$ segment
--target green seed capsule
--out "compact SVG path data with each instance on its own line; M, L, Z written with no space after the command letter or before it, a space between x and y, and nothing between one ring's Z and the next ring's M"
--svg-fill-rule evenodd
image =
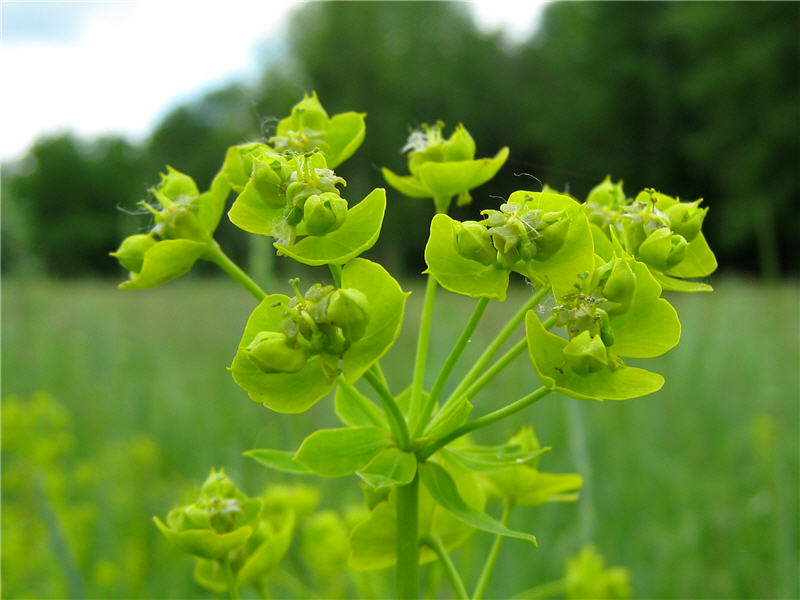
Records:
M111 256L117 258L121 265L125 268L134 273L139 273L142 268L145 252L151 248L156 242L151 235L143 234L136 234L126 238L121 244L119 248L116 252L112 252Z
M334 291L329 300L327 315L328 320L341 329L345 339L351 342L357 341L364 336L369 320L369 309L367 297L361 291L351 288L345 288Z
M673 234L669 228L659 228L652 232L639 248L639 255L642 260L649 265L657 269L663 270L667 270L677 265L684 259L686 250L687 242L683 236L677 234Z
M280 332L264 331L258 333L245 351L247 355L254 364L265 373L292 373L300 371L306 364L308 357L308 352L304 347L300 346L293 348L289 346L286 335Z
M564 347L563 351L567 358L570 367L576 374L585 375L599 371L608 367L608 361L606 348L600 336L592 336L588 331L584 331L575 337Z
M345 221L347 210L347 201L331 191L325 193L312 195L306 201L303 210L303 219L305 223L307 232L311 235L323 235L338 228Z
M487 229L480 223L472 221L468 221L463 223L459 223L456 230L456 245L458 253L467 258L488 266L494 264L497 252L492 243L489 237Z

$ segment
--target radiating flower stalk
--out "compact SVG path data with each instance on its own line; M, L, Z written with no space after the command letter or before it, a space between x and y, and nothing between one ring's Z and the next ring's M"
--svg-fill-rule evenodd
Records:
M529 426L495 447L475 444L468 435L528 408L554 391L582 400L625 400L656 392L664 383L662 376L624 361L662 355L678 343L681 329L677 314L661 291L710 291L708 284L690 279L710 275L717 263L700 230L708 209L647 189L630 199L609 177L592 190L584 202L546 187L543 191L519 190L475 220L459 222L446 215L453 199L468 205L471 190L489 181L506 162L507 147L491 158L475 159L476 143L462 124L447 138L441 122L413 131L403 149L408 153L408 176L383 169L387 183L408 197L433 199L435 211L425 252L427 278L414 364L407 388L391 390L379 363L400 334L408 292L379 264L359 257L378 241L386 207L386 190L377 187L357 204L347 199L344 180L332 170L354 153L364 138L364 114L351 112L329 117L315 94L298 103L269 140L230 147L210 190L201 194L191 178L170 168L152 192L157 204L145 206L154 219L150 232L128 237L114 255L132 275L122 288L149 288L186 273L197 259L214 262L259 300L246 324L230 367L233 379L252 399L279 413L302 413L334 391L334 406L343 427L312 432L296 450L258 449L245 453L273 470L326 477L359 476L365 495L365 515L350 526L348 566L356 572L397 565L396 597L418 598L419 564L440 560L457 595L467 597L465 581L457 572L448 554L479 530L496 537L471 597L484 597L505 536L537 544L534 535L508 527L514 508L577 500L581 476L538 471L539 458L546 452ZM279 535L291 536L292 511L264 518L263 502L244 496L222 473L213 473L194 503L173 511L159 528L180 548L205 560L195 574L200 583L216 582L233 596L246 584L264 587L285 550ZM328 267L318 282L290 281L291 294L267 293L224 255L212 237L231 192L236 195L227 217L243 231L272 238L277 254L313 267ZM459 382L450 378L491 301L504 302L512 273L526 279L534 289ZM435 377L427 348L436 326L434 307L438 288L476 299L475 309ZM480 392L511 364L536 370L542 385L476 418L471 415ZM590 592L624 598L628 582L616 572L609 574L586 554L568 573L563 587L571 598ZM249 566L266 546L271 546L269 568ZM486 511L487 498L495 498L505 508L499 520ZM514 361L527 353L528 368ZM512 348L497 356L509 339ZM540 318L544 306L554 307Z

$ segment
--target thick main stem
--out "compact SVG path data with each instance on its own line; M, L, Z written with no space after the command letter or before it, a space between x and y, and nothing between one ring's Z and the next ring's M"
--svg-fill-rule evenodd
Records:
M447 358L432 388L429 396L416 422L412 424L413 437L417 437L425 428L453 369L465 348L469 342L489 303L490 298L480 298L468 322Z
M397 566L396 589L398 600L417 600L419 589L419 564L418 519L419 480L417 474L410 484L398 486L397 491Z
M258 284L254 281L224 253L217 242L212 240L206 258L217 265L227 274L246 289L259 301L263 300L267 294L262 290Z
M473 594L472 600L481 600L483 596L496 563L505 538L505 536L497 535L487 558ZM506 500L503 504L503 510L501 522L504 526L508 525L513 508L513 504Z
M411 393L409 415L418 415L422 409L421 404L427 357L430 332L437 282L432 276L428 275L425 295L416 350L415 362Z

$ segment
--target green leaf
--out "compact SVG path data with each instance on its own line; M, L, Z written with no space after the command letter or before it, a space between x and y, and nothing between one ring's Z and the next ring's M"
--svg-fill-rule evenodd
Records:
M412 198L427 198L431 197L431 192L415 177L411 175L401 176L384 167L382 173L384 178L388 184L406 196Z
M491 472L503 470L514 466L518 466L536 459L551 449L551 447L546 447L524 450L519 445L510 443L497 446L480 446L474 445L462 447L448 447L442 450L451 455L462 465L474 471L483 472Z
M209 235L213 235L218 225L226 204L227 199L231 189L223 173L219 173L215 177L209 190L199 196L194 202L198 206L197 217L199 222L203 228Z
M636 285L629 309L624 313L613 318L611 322L614 335L614 343L611 349L620 356L642 358L660 356L678 344L681 332L681 326L676 311L667 300L660 298L661 287L645 264L631 259L623 259L627 260L636 278Z
M429 239L425 249L425 258L429 272L441 286L449 291L471 297L482 297L495 298L501 301L505 301L509 278L508 271L491 266L487 266L463 256L458 252L456 244L456 234L458 223L444 214L436 214L431 223Z
M268 468L279 471L297 474L312 474L309 469L294 460L295 452L290 452L271 449L253 449L243 453L243 455L254 459Z
M264 144L258 143L247 144L229 147L227 151L221 172L232 189L238 193L240 193L250 180L253 168L253 163L250 155L256 151L269 148Z
M232 376L237 384L246 390L251 399L281 413L298 413L303 412L329 393L334 386L335 380L327 377L323 371L319 356L312 356L303 368L295 373L265 373L252 362L244 350L260 331L279 331L289 297L279 294L273 294L268 296L258 305L249 318L231 367Z
M525 466L516 466L501 471L485 474L483 479L492 493L519 506L535 506L551 502L575 501L578 495L572 493L582 486L583 481L580 475L571 473L559 474L541 472L533 468Z
M207 250L207 244L187 239L176 239L174 240L163 240L156 243L145 252L141 271L137 273L131 273L131 279L118 286L122 289L137 289L154 287L184 274L190 270L193 265Z
M239 228L250 233L273 237L279 240L289 240L291 235L291 228L288 223L287 218L292 209L291 205L287 204L276 209L265 202L257 188L254 178L248 182L234 202L228 213L229 220Z
M463 161L441 162L427 161L420 166L418 173L421 184L431 192L428 197L449 199L463 192L475 188L492 179L505 162L509 154L509 149L505 146L492 158L488 158Z
M446 470L437 464L429 462L420 465L420 479L437 503L456 517L471 526L484 531L498 535L529 541L536 545L536 538L532 535L510 529L501 523L485 513L468 506L460 496L453 480Z
M280 254L288 256L304 264L315 266L330 264L344 264L372 247L377 240L380 233L386 206L385 189L376 188L358 204L348 210L346 219L340 228L321 236L308 236L291 245L285 245L278 242L274 244Z
M171 542L187 553L204 558L221 558L230 551L244 544L253 533L252 526L246 525L225 534L219 534L211 530L192 529L179 532L166 526L158 517L152 517L155 523L166 538Z
M569 230L562 246L551 256L544 261L534 260L519 263L514 269L540 285L549 282L557 299L565 294L573 291L577 275L592 271L594 266L594 243L588 221L579 204L573 199L565 195L543 192L516 191L508 199L508 204L524 204L526 212L532 210L541 210L545 212L553 212L566 211L570 222Z
M704 236L701 231L689 244L686 248L686 253L682 262L667 271L668 275L676 277L703 277L708 275L717 269L717 261Z
M465 423L473 410L473 406L466 397L462 398L437 413L425 429L425 437L429 439L437 439L443 437Z
M225 593L228 587L226 576L221 565L217 560L209 559L202 559L198 558L196 562L193 574L195 581L204 587L218 593Z
M594 248L594 253L600 256L606 262L610 261L615 256L614 247L611 241L599 227L590 223L590 228L593 240Z
M383 450L374 457L358 474L370 486L377 488L395 485L401 485L410 483L416 474L417 466L417 460L414 454L401 451L394 446Z
M614 370L606 369L584 375L576 374L567 363L563 350L567 344L566 340L545 330L541 323L533 311L529 311L526 317L526 331L530 357L542 383L550 389L561 392L573 398L603 400L623 400L643 396L657 391L663 386L664 380L662 376L639 368L624 365Z
M365 130L364 113L348 112L335 115L330 119L327 130L322 137L327 146L323 145L321 149L325 156L328 168L333 169L351 156L356 151L363 141L365 136Z
M347 428L318 430L304 440L295 456L295 460L308 468L316 474L325 477L341 477L352 474L364 467L382 450L392 443L386 430L373 427L349 427Z
M359 391L345 386L339 385L336 390L335 397L335 410L336 414L345 425L354 426L373 426L374 424L367 413L362 407L362 403L353 395ZM381 408L376 406L374 414L379 415L383 422L385 422L385 416ZM372 401L365 397L364 402L370 402Z
M157 188L158 192L171 201L175 201L182 197L195 198L199 193L197 186L192 177L176 170L170 166L167 166L167 174L161 174L161 181Z
M259 532L264 536L264 540L247 559L238 572L236 578L236 584L239 589L252 584L263 578L276 568L287 552L291 542L295 523L295 516L294 511L289 511L282 521L279 528L275 529L265 522L261 524Z
M350 383L356 382L369 367L386 354L398 337L401 329L406 300L409 294L402 291L399 283L380 265L365 259L357 258L346 264L342 270L342 288L354 288L360 291L367 297L369 310L369 321L364 335L350 346L343 354L342 366L345 378Z

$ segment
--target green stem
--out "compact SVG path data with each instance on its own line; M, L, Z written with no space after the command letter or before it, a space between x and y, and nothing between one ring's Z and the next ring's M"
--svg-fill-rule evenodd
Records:
M260 288L258 284L254 281L225 254L217 242L212 240L209 251L205 258L219 266L222 270L246 289L259 301L263 300L267 294Z
M397 491L397 559L396 590L398 600L417 600L419 588L419 563L418 520L419 480L417 474L410 484L398 486Z
M433 550L443 567L447 576L450 581L457 598L461 600L469 600L469 596L463 582L441 540L438 536L431 536L424 539L423 543Z
M447 435L435 441L421 451L418 455L419 459L424 461L431 456L437 451L448 444L452 441L475 430L488 426L528 407L547 395L551 390L544 387L540 387L535 391L505 407L490 413L457 428Z
M388 382L380 365L379 362L375 362L370 368L380 380L385 387L391 391L389 387Z
M566 578L554 581L545 583L531 588L514 596L512 600L535 600L560 594L564 591L566 584Z
M370 384L377 393L380 399L392 430L400 448L403 450L409 450L411 445L407 423L394 398L386 387L373 371L367 370L362 377Z
M361 409L372 423L378 427L382 427L386 424L386 420L384 416L371 400L364 395L351 384L347 382L343 375L339 375L337 379L337 383L351 394L358 404Z
M472 600L481 600L488 584L489 579L493 571L499 555L505 536L497 535L484 565L473 595ZM504 526L508 525L513 508L513 504L509 501L504 501L501 521Z
M412 383L409 413L413 418L420 413L425 372L430 332L437 282L432 276L428 275L425 296L421 318L417 344L414 371ZM412 421L415 425L417 421Z
M329 264L329 269L333 278L334 284L337 288L342 288L342 269L340 265L336 264Z
M468 398L471 399L509 364L527 348L527 339L523 338L509 350L499 359L479 378L462 394Z
M497 335L467 374L461 382L452 393L445 404L446 405L459 399L465 389L473 383L508 337L514 332L529 310L540 303L550 291L550 286L546 286L527 301Z
M227 585L229 595L231 600L239 600L238 587L237 589L236 583L230 564L229 560L225 559L222 563Z
M466 346L469 342L489 303L490 298L480 298L468 322L447 358L433 386L426 402L413 429L412 438L418 437L427 424L452 371Z

